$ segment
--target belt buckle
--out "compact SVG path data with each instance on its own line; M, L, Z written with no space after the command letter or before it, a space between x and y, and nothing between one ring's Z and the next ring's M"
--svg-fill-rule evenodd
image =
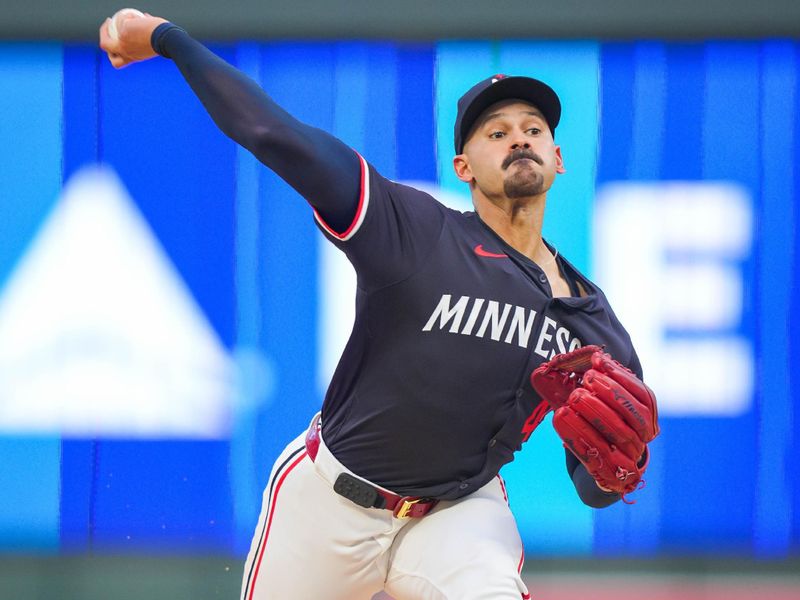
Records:
M393 513L395 517L400 518L410 518L409 513L415 504L419 503L423 498L418 498L410 497L406 496L406 497L401 498L400 502L395 506Z

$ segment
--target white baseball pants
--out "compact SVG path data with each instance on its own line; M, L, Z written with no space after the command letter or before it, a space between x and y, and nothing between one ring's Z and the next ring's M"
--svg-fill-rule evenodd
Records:
M262 510L244 569L241 600L370 600L377 591L384 590L396 600L528 600L530 596L520 576L523 560L523 550L516 523L508 505L503 481L499 476L469 496L453 501L442 501L423 518L395 518L390 510L361 507L333 491L333 484L340 473L345 472L355 475L338 462L321 441L315 462L306 454L304 433L288 445L276 462L264 493Z

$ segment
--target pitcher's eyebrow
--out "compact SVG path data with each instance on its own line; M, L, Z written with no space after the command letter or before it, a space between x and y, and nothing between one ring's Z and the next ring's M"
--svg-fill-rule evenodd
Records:
M481 122L480 125L481 126L485 124L491 120L497 118L507 116L507 113L501 112L497 112L486 116ZM526 114L544 119L544 117L542 113L535 109L523 111L525 115Z

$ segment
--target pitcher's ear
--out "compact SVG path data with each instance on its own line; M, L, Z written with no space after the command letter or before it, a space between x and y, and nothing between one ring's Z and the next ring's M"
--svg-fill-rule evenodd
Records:
M564 162L560 146L555 146L556 166L556 171L558 174L562 174L566 173L566 169L564 165Z
M462 181L468 183L472 182L474 178L470 167L468 157L464 154L459 154L454 157L453 162L453 166L457 177Z

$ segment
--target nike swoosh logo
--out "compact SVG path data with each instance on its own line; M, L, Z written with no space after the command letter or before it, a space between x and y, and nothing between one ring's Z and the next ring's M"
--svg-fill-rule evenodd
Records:
M475 254L482 257L493 258L507 258L507 254L500 254L489 252L483 249L482 244L477 244L474 249Z

